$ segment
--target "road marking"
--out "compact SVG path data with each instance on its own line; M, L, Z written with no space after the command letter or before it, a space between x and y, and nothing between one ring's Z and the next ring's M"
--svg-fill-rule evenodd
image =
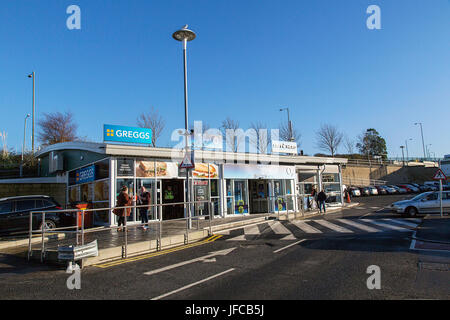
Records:
M389 221L399 224L408 226L414 228L416 228L418 224L411 223L403 220L391 219L384 219L382 220Z
M353 221L349 219L338 219L338 221L343 222L341 223L347 224L356 228L369 232L378 232L382 231L377 229L358 223Z
M276 222L271 225L269 225L272 230L275 234L291 234L291 233L280 221Z
M411 231L410 229L406 228L399 227L385 223L380 222L372 219L362 219L362 221L374 224L383 227L399 231Z
M246 239L245 235L242 235L232 238L225 240L228 241L245 241Z
M228 249L212 252L207 255L193 259L185 261L171 265L161 268L150 271L143 273L146 275L152 275L177 268L185 265L201 261L206 261L211 258L219 255L223 256L228 254L237 248L235 247L233 248Z
M361 219L362 219L367 216L372 214L372 212L370 212L358 218Z
M346 233L354 233L354 232L350 230L345 228L331 223L325 220L316 220L315 222L325 227L335 231L337 232Z
M229 235L230 233L230 231L237 230L247 227L249 226L237 226L239 227L235 227L227 229L220 230L215 233L217 233L223 235ZM250 225L253 226L258 226L256 225L268 223L267 221L262 221L264 222L260 222Z
M297 238L292 234L290 234L280 239L281 240L297 240Z
M103 268L107 268L127 263L141 260L163 255L174 252L205 244L210 243L222 237L222 235L214 235L202 241L191 244L186 245L165 250L152 253L124 259L94 265L94 267Z
M244 233L247 235L256 235L260 234L259 227L258 229L257 225L251 225L253 226L245 227L244 229Z
M188 289L197 285L208 281L226 274L235 270L235 268L232 268L225 271L209 277L205 279L201 280L185 286L173 291L167 293L156 297L151 299L152 300L159 300L166 297L184 290Z
M302 242L306 241L306 239L302 239L302 240L296 242L284 247L277 250L273 251L273 253L277 253L293 246Z
M291 222L303 231L307 233L321 233L323 232L307 224L306 222L302 221L293 221Z

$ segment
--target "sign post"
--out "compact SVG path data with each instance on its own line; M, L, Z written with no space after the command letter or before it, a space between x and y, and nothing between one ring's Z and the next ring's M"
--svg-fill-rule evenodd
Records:
M448 179L440 168L440 164L439 166L439 170L438 170L433 178L433 179L438 180L439 180L440 190L440 216L443 217L443 207L442 203L443 189L442 181Z
M185 155L179 167L186 170L186 201L187 203L186 208L187 226L188 229L191 229L192 224L191 223L191 209L190 198L189 171L190 169L195 168L194 160L192 155L191 155L186 146L186 150Z

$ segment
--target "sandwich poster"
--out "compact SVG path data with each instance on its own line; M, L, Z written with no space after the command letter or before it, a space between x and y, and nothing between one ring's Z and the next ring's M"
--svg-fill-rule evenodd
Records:
M143 161L136 161L136 177L150 178L155 177L155 171L156 173L156 177L174 178L178 178L178 167L177 163L167 162Z
M196 163L195 165L195 169L193 171L193 176L196 178L203 179L201 178L205 179L212 178L210 179L218 178L218 166L213 164Z

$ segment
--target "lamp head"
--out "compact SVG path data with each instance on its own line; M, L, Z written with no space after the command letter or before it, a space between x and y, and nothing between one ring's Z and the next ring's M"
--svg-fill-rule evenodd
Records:
M182 41L186 39L186 41L191 41L195 39L196 38L196 34L191 30L188 29L188 25L185 25L183 28L173 33L173 38L178 41Z

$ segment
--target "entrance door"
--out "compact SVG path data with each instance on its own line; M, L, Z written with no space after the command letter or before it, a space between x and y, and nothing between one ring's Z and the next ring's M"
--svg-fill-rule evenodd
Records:
M137 179L137 194L139 195L141 186L145 187L146 191L150 193L151 197L151 201L150 204L153 205L159 203L158 201L160 197L157 191L155 184L155 179ZM158 218L158 207L154 206L149 209L148 216L149 220L157 220ZM155 203L155 196L157 201ZM158 181L158 185L159 183L161 181ZM138 212L140 211L139 209Z
M184 180L178 179L163 179L162 182L162 204L179 203L184 203ZM184 216L184 205L180 204L176 205L164 205L162 211L163 216L163 220L183 218Z
M265 213L269 212L269 200L268 196L269 190L268 181L260 179L258 180L249 180L250 204L250 213Z

